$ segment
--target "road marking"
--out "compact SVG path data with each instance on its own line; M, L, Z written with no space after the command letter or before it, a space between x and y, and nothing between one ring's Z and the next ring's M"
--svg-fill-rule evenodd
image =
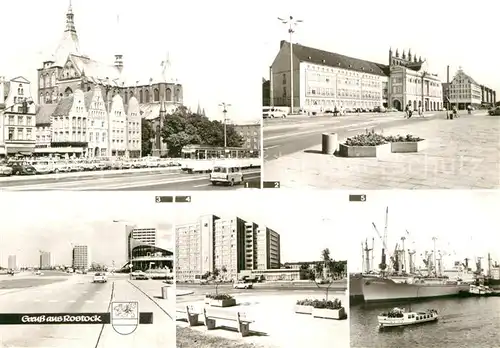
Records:
M76 303L76 300L69 300L66 302L71 303Z
M274 145L272 146L264 147L264 150L267 150L279 147L282 145Z
M198 185L192 186L195 188L203 187L211 185L212 184L201 184L203 185Z
M59 301L57 300L49 300L49 303L56 303Z
M39 299L34 299L34 302L41 302L41 300Z
M94 303L94 301L92 300L86 300L85 303Z

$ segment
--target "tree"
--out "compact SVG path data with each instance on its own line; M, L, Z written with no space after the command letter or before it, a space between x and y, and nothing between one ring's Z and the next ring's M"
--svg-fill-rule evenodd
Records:
M324 265L322 263L318 262L314 264L314 269L316 274L316 278L323 278L323 273Z
M218 287L225 277L227 270L226 266L222 266L221 269L215 268L214 270L211 274L210 279L215 285L215 294L218 295Z
M168 154L173 157L180 157L182 148L187 145L192 144L199 144L200 140L196 129L193 125L188 123L186 119L180 114L175 114L166 118L163 129L161 131L162 140L167 144L168 150Z
M141 120L141 142L142 156L146 156L151 155L152 151L152 139L154 139L155 135L155 133L152 125L150 121L143 118Z
M328 271L330 268L331 263L332 261L330 256L330 252L329 248L326 248L322 250L322 257L323 265L324 265L323 269Z

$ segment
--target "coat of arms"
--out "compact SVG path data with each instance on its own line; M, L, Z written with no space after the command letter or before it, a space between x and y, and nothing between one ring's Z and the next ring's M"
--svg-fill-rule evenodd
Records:
M139 323L139 309L138 302L112 302L110 317L111 315L111 324L116 332L123 335L127 335L133 333L136 329Z

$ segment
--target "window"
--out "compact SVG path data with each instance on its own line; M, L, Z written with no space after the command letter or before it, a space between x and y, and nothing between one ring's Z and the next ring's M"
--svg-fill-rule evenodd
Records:
M14 129L13 127L9 127L8 132L8 140L12 141L13 139L14 141Z
M149 90L146 89L145 94L145 103L149 103L150 99L149 101Z
M22 128L18 128L17 131L17 140L24 140L23 137L23 130Z
M32 129L27 129L27 140L32 140Z

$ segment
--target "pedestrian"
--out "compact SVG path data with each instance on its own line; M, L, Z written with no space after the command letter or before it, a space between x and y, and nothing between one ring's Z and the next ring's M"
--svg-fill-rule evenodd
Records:
M468 112L468 114L471 114L472 108L470 104L467 106Z
M409 107L410 106L406 105L405 110L405 117L403 118L409 118Z

